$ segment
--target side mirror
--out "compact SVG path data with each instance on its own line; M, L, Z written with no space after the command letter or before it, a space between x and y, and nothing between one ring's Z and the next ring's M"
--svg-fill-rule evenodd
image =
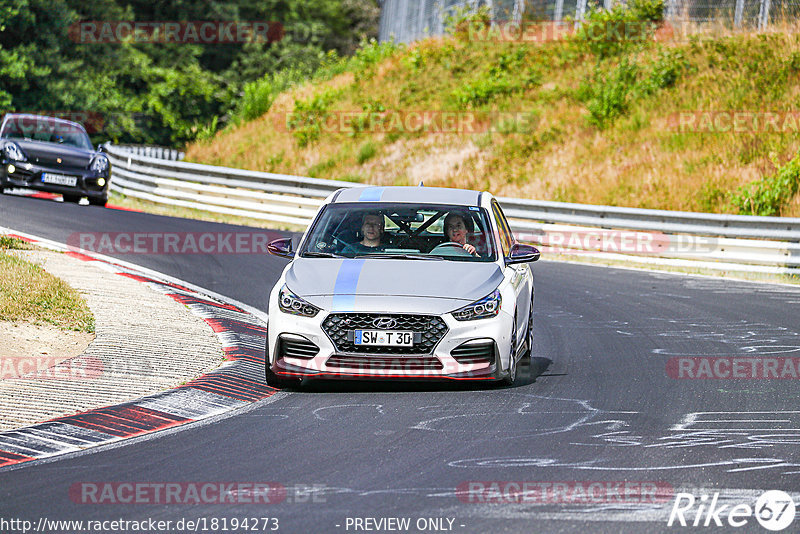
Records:
M294 257L294 254L292 242L292 238L282 238L271 241L267 246L267 249L270 254L290 259Z
M540 253L538 249L531 245L517 243L512 246L509 256L508 255L506 262L508 264L514 264L527 263L537 261L540 257Z
M98 144L97 151L100 153L106 153L107 151L105 144L100 144L99 146Z

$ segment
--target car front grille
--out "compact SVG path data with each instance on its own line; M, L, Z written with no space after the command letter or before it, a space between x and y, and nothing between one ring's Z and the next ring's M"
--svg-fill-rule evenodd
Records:
M394 314L335 313L328 316L323 323L322 327L333 343L336 348L337 352L378 354L432 354L435 347L448 331L448 327L440 317L428 315ZM377 319L385 319L390 318L394 320L394 325L386 330L399 331L410 331L414 333L414 346L406 347L372 346L355 346L352 333L357 329L370 330L381 330L372 323Z
M432 370L441 370L443 367L442 363L436 358L431 356L415 357L389 357L350 355L341 355L337 354L329 358L326 363L327 367L338 368L346 368L376 371L383 371L401 373L409 371Z
M461 364L466 365L473 364L490 363L494 361L495 351L495 345L493 341L488 340L484 342L470 342L462 344L451 351L451 356Z
M279 345L278 354L282 357L308 359L313 358L319 351L319 347L310 341L304 339L290 338L281 336L279 340Z

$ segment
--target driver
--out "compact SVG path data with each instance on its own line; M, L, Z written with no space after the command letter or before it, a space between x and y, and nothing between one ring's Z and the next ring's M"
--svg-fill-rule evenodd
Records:
M451 212L445 217L444 226L445 234L450 241L462 245L462 248L470 254L477 256L476 247L466 242L468 233L464 218L460 213Z
M373 252L381 252L385 249L382 240L385 224L384 217L382 213L376 211L374 212L367 212L363 215L361 229L363 237L361 241L357 243L349 245L343 250L343 254L361 254Z

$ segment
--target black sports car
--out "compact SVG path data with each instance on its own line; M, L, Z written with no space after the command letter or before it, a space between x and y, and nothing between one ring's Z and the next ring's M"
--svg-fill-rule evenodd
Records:
M0 192L16 187L28 188L62 194L65 202L79 202L82 197L87 197L90 204L103 206L107 204L110 170L109 159L99 150L95 150L85 129L78 123L52 117L26 114L6 114L0 126Z

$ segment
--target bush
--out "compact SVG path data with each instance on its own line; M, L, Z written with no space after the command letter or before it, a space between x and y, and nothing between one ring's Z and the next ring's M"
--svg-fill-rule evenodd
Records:
M597 3L591 7L584 21L576 33L574 38L576 42L585 47L600 58L604 58L616 55L633 45L640 44L651 39L659 23L663 21L664 0L629 0L626 4L618 3L610 10L601 9Z
M527 55L527 47L520 47L500 54L496 61L488 70L475 80L467 83L456 89L450 95L452 101L461 108L477 107L486 104L496 96L508 94L541 83L542 74L534 69L523 70Z
M261 79L245 84L242 97L238 100L232 114L232 122L237 123L253 120L267 113L277 95L293 86L306 80L309 73L306 69L291 68L267 74Z
M376 155L377 151L377 147L372 141L368 141L360 146L357 159L359 166Z
M492 15L489 7L485 5L481 6L476 10L467 5L456 9L446 16L444 22L445 30L446 34L451 35L458 40L463 41L469 41L474 33L480 33L491 26Z
M745 214L767 216L779 216L782 210L791 200L800 188L800 154L780 168L775 174L741 187L732 197L732 202L738 209L740 213Z
M628 109L630 99L629 95L634 91L638 69L638 65L629 63L626 58L606 76L596 72L592 82L584 82L579 89L579 97L587 102L587 108L589 112L588 121L602 130Z
M681 52L662 51L652 67L649 73L642 73L642 68L625 57L615 68L606 73L601 64L596 67L593 77L580 85L577 94L578 98L586 103L589 114L588 122L602 129L610 125L616 118L624 114L634 100L650 96L658 91L675 85L683 71L689 66Z
M329 115L328 111L330 106L339 96L341 92L328 89L320 93L313 96L309 101L295 100L294 109L287 122L287 125L301 148L306 146L319 138L322 131L322 125Z

